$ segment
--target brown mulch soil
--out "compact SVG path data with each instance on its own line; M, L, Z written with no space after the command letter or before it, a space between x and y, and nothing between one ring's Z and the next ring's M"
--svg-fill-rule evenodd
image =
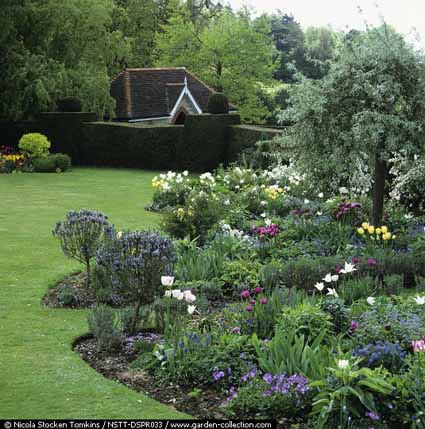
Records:
M225 419L224 412L219 408L225 398L219 395L217 391L203 388L201 393L196 395L189 395L194 390L194 386L189 387L185 387L174 384L160 382L157 378L145 371L141 370L135 370L131 368L131 362L137 357L133 346L136 340L143 339L144 334L139 334L136 338L132 337L128 338L120 352L115 354L106 354L97 351L95 339L89 336L82 337L74 343L74 350L93 368L107 378L117 381L127 386L132 389L147 395L165 404L173 407L179 411L186 413L196 418L204 419L208 418Z
M49 307L58 308L89 308L94 306L96 302L96 298L92 290L87 291L85 287L86 277L86 273L75 273L66 277L54 287L48 291L46 295L42 299L42 304ZM72 302L64 302L64 296L71 294L74 298Z

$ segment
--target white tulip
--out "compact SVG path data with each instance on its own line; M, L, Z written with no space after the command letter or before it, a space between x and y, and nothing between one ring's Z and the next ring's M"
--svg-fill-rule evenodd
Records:
M121 239L121 238L123 234L122 230L121 232L120 230L116 235L117 239Z
M338 275L333 275L329 273L322 279L322 280L326 282L327 283L335 282L338 281L339 277Z
M354 264L346 262L345 263L344 269L341 269L340 273L345 274L347 274L356 271L357 269Z
M334 296L336 298L340 297L339 296L335 289L333 288L327 288L328 292L327 291L327 295L332 296Z
M416 303L416 304L421 305L425 304L425 296L421 296L417 295L414 299Z
M323 192L320 192L318 195L319 198L323 198L324 195Z
M191 303L195 301L196 300L196 296L193 294L192 294L190 290L187 290L183 292L184 297L186 302Z
M369 305L374 305L376 300L376 298L374 297L368 297L367 300L366 300Z
M193 305L189 305L187 309L189 314L193 314L196 308L197 307Z
M324 288L324 283L320 282L317 282L314 286L317 290L322 291Z
M172 286L174 282L174 277L172 276L161 276L161 284L168 287Z
M338 368L343 369L345 369L349 367L349 361L347 360L338 360Z
M173 298L175 298L179 299L180 295L183 297L183 295L180 289L174 289L176 290L172 290L172 294Z

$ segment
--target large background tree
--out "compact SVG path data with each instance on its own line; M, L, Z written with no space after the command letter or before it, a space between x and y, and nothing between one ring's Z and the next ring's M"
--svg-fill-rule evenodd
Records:
M78 96L82 100L84 108L102 114L113 110L114 102L109 93L110 76L118 71L122 63L122 58L130 55L130 46L126 37L119 31L113 31L111 15L116 6L112 0L69 0L62 2L51 0L30 0L12 1L8 0L9 4L1 10L0 24L2 28L0 46L0 90L2 94L0 105L0 116L14 119L31 116L42 110L53 109L58 98L70 95Z
M224 91L231 101L237 105L244 120L252 122L260 122L268 112L258 95L260 88L260 83L271 81L273 70L273 57L274 49L272 41L269 36L270 28L268 19L265 17L252 20L248 12L244 11L238 14L226 10L210 19L206 25L200 27L186 16L181 14L172 17L157 39L158 66L183 66L187 67L207 83L219 91Z
M425 60L423 54L416 51L404 41L402 37L385 26L353 37L345 47L338 60L332 65L328 74L320 81L305 80L294 88L291 100L291 107L282 117L296 122L288 134L298 149L298 157L318 184L357 187L353 180L355 167L368 161L373 175L373 221L378 225L382 218L386 179L388 170L388 161L395 152L402 149L408 153L420 151L425 142Z

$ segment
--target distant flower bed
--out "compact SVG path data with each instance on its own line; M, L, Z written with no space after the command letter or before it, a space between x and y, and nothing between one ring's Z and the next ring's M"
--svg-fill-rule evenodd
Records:
M71 165L71 160L69 156L65 154L49 154L50 143L46 136L38 133L30 133L22 136L19 143L19 153L9 146L0 146L0 173L18 173L27 172L50 173L60 173L69 169Z

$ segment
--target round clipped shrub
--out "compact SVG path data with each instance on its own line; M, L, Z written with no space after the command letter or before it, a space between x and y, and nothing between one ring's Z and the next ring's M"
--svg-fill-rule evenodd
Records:
M218 92L217 92L210 94L207 107L207 111L212 114L227 114L229 111L229 105L227 97L222 93Z
M68 170L71 166L71 159L68 154L58 153L50 156L54 159L54 161L56 169L57 171L58 169L62 172L64 172Z
M56 165L53 157L49 156L50 157L41 157L33 159L32 166L33 164L33 171L39 173L52 173L56 172Z
M19 149L29 158L37 158L46 157L49 155L49 151L51 144L47 137L45 135L38 133L29 133L22 136L19 142Z
M65 97L56 101L57 106L57 110L60 112L81 112L82 110L82 105L81 100L75 97Z

